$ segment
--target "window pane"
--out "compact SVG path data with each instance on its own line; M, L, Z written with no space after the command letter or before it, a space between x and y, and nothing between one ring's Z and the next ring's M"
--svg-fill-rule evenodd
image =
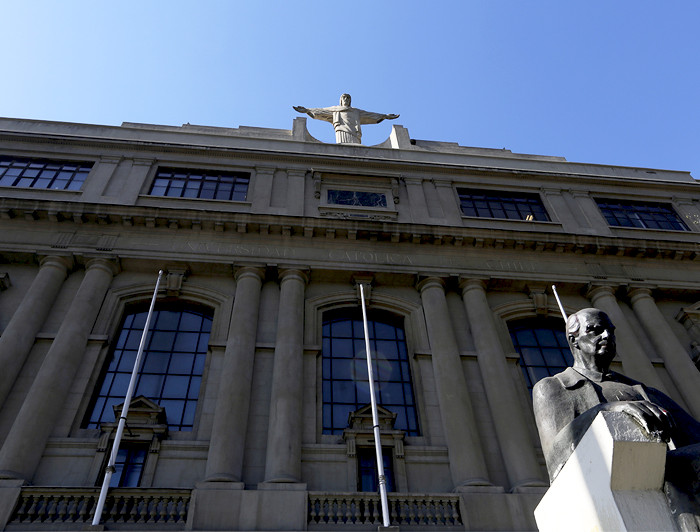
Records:
M467 216L534 221L550 221L538 194L503 191L481 191L461 188L457 190L463 215Z
M323 337L322 351L323 383L323 433L339 434L348 426L348 412L356 411L370 402L364 335L361 318L357 320L355 310L332 311L325 319L322 329ZM372 352L375 387L381 405L399 414L395 427L406 431L411 435L418 435L418 428L409 366L406 353L405 336L402 328L394 324L395 318L377 319L368 316L368 327ZM406 406L410 406L410 421L406 414Z
M155 311L150 341L144 353L140 376L137 383L136 396L143 395L165 408L171 430L191 430L199 390L206 359L206 348L211 328L211 317L198 311L162 309ZM118 404L123 401L137 351L128 347L137 346L147 313L139 312L126 315L104 375L96 389L100 393L93 399L94 405L84 424L94 429L103 421L110 421L114 418L108 410L112 404ZM190 416L184 421L183 415Z
M565 337L563 320L543 318L522 320L509 325L514 346L520 355L520 363L529 391L539 379L559 373L572 363L572 357Z
M222 172L214 170L190 170L159 168L149 195L159 196L163 195L163 191L168 187L167 196L192 198L230 200L245 201L251 173L243 172Z

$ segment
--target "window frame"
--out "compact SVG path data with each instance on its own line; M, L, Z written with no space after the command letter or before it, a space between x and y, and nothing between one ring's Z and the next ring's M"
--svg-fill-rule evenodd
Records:
M318 209L321 216L364 219L377 219L394 220L398 218L398 212L396 206L398 199L398 183L395 178L383 177L353 176L325 175L316 177L314 182L315 194L319 200ZM330 203L328 197L331 190L380 194L385 197L386 206L375 206L347 205Z
M570 351L566 338L565 325L561 318L551 317L530 317L512 320L507 323L508 332L514 349L518 356L518 363L523 381L531 395L534 384L546 376L552 376L573 365L573 356ZM516 333L524 330L548 330L553 332L557 345L541 345L540 338L534 333L536 345L520 345L521 341L516 338ZM566 365L548 364L542 349L558 350ZM543 364L531 364L525 354L521 351L521 347L529 349L538 348ZM535 380L529 368L537 368L544 369L547 375L542 375L539 379ZM550 357L555 355L551 352Z
M398 353L396 361L398 365L404 364L408 372L408 380L396 381L392 380L386 381L392 383L400 382L403 391L401 396L406 397L405 385L409 385L412 402L405 402L396 407L404 409L407 424L405 428L397 429L404 431L407 436L421 438L423 434L420 412L420 399L417 392L419 385L416 376L417 369L413 363L405 321L405 317L386 310L376 308L370 310L368 320L384 323L393 327L399 327L403 335L403 339L395 338L396 342L403 341L405 349L405 361ZM320 321L319 378L319 429L322 440L326 437L336 437L344 431L346 427L325 428L324 409L327 404L333 405L329 398L328 402L324 393L327 381L329 388L334 380L347 381L347 379L338 379L326 378L324 368L326 364L331 367L330 356L327 363L324 354L324 336L323 329L330 320L343 321L348 320L353 321L362 320L359 306L352 305L325 310L322 314ZM357 361L366 373L366 358L352 357L339 357L345 360ZM416 428L412 429L408 417L411 407L414 414ZM351 412L360 408L369 402L369 391L367 391L367 403L356 403ZM352 341L353 345L361 340L352 331ZM375 386L378 386L379 378L375 372ZM362 335L361 350L364 351L364 335ZM370 340L374 344L375 340L383 341L382 337L374 340L371 335ZM392 405L381 405L391 411ZM386 317L384 321L376 318ZM344 406L352 403L343 402ZM348 340L348 336L340 339ZM405 371L400 369L400 375ZM378 362L374 359L375 366ZM373 371L377 372L376 366Z
M149 179L142 196L149 198L156 198L182 200L213 201L239 205L250 203L250 193L254 175L254 170L247 168L220 168L185 166L172 166L159 164L153 169L151 179ZM203 189L202 185L208 181L205 177L234 177L231 193L231 198L201 197ZM185 176L180 196L152 194L159 179L167 179L160 177L160 172L172 174L165 189L166 193L170 188L174 174L181 174ZM234 199L235 186L239 175L247 175L247 185L244 199ZM197 196L188 196L184 195L187 190L187 184L197 180L190 180L190 176L202 176L201 183ZM214 195L219 189L220 180L209 180L210 183L215 181L217 185L214 190Z
M460 214L463 219L478 220L495 220L513 222L549 223L556 222L547 206L540 192L528 191L473 188L468 185L462 184L457 184L454 189ZM498 200L511 199L516 206L515 213L516 211L521 217L508 217L505 208L500 208L504 212L504 216L493 216L493 211L489 196L494 197L494 202ZM516 200L526 200L526 206L528 201L536 201L546 219L528 219L522 215L523 213L518 209ZM465 213L463 202L463 196L479 196L479 195L487 197L483 200L471 200L472 202L479 201L486 201L488 205L480 208L487 209L491 215L483 216L478 213L479 207L474 207L475 214L471 214ZM501 201L501 206L506 202Z
M194 352L194 359L193 364L197 364L197 355L203 355L201 375L189 374L188 392L193 378L199 378L199 386L193 414L193 422L189 430L182 430L183 425L184 411L180 418L179 428L170 428L170 434L195 434L198 427L198 420L202 405L203 393L207 376L207 366L209 362L215 315L215 309L209 306L191 301L171 300L163 300L156 304L156 311L194 312L209 318L210 324L206 349L203 353ZM87 403L79 425L81 430L98 430L101 424L114 422L106 419L91 420L96 404L99 400L106 376L110 373L110 366L115 353L118 349L120 338L125 328L125 323L129 317L144 313L148 308L147 303L142 301L137 303L127 305L122 309L121 316L115 329L104 358L100 361L101 365L92 389L88 391ZM152 340L155 322L151 322L148 339L139 376L143 375L149 345ZM110 410L106 400L102 408L101 418ZM166 401L175 400L180 401L180 398L167 398L159 397L156 403L162 399ZM173 353L186 351L174 351L174 345L170 351L171 359ZM123 372L113 372L113 377L117 374L126 373L126 367ZM163 382L167 377L169 373L163 373ZM114 395L118 400L123 401L123 397ZM129 330L139 333L138 329L133 328ZM192 398L184 398L188 403ZM168 360L168 368L172 361ZM106 399L113 396L107 394ZM161 383L161 396L163 385ZM96 427L90 426L96 423ZM135 394L139 391L137 387Z
M95 161L87 160L76 160L61 158L4 155L0 155L0 171L4 168L12 168L14 162L25 162L27 165L15 167L23 169L15 176L15 181L27 179L31 179L32 183L27 186L16 184L2 184L2 180L7 177L5 170L0 175L0 187L4 189L27 190L37 190L59 192L80 193L88 179L95 166ZM70 177L59 181L65 181L65 188L43 187L33 186L39 181L48 179L50 186L54 184L62 173L71 173ZM41 178L44 171L55 173L49 178ZM34 176L25 176L25 171L36 172ZM76 166L74 170L63 170L67 166ZM74 179L79 175L84 176L81 182ZM79 183L79 186L71 188L72 183ZM57 168L46 168L50 166Z
M635 229L640 229L658 231L692 232L689 226L683 219L673 204L673 202L636 200L613 198L593 197L596 205L604 220L610 228ZM680 228L649 227L641 215L644 214L644 210L638 211L633 209L635 206L649 209L654 208L668 209L669 213L663 213L665 217L671 214L675 216L675 220L672 221L666 220L670 225L677 224ZM618 218L613 212L610 216L606 215L606 211L613 211L613 207L624 207L620 210L625 216L625 220L629 221L631 225L625 225L621 223L611 223L611 218L619 222ZM635 216L628 216L632 214Z

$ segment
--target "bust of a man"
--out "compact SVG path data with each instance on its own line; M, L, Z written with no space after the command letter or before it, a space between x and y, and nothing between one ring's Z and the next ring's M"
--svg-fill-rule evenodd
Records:
M662 392L609 370L610 365L616 353L615 328L606 314L598 309L588 308L571 315L567 321L567 337L574 359L573 366L556 375L540 380L533 389L533 406L550 480L555 478L599 412L604 411L622 412L628 415L630 422L640 425L651 439L669 443L669 449L684 448L700 443L700 425L676 403Z

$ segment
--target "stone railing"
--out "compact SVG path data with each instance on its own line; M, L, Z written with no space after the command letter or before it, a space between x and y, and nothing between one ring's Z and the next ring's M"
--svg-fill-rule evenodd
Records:
M99 488L31 487L23 487L7 529L15 525L42 524L48 528L62 524L79 523L88 523L92 521L99 494ZM130 523L173 525L177 528L183 527L187 517L191 490L136 488L116 488L109 491L104 508L101 522L109 524Z
M381 506L379 494L362 492L349 493L309 492L308 518L309 528L324 528L324 526L352 525L382 525ZM388 498L389 511L392 525L406 526L463 527L458 496L449 494L415 494L389 493Z

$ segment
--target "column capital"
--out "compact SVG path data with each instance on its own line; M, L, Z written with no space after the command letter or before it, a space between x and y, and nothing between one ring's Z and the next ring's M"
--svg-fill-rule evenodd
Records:
M478 289L485 291L487 286L486 284L488 280L487 278L480 278L460 276L459 281L459 286L462 291L463 296L467 292L471 290Z
M627 294L629 297L631 302L634 303L641 299L653 299L652 294L652 287L648 286L640 285L632 285L628 287Z
M416 285L416 288L422 293L429 288L437 287L444 291L445 285L445 281L443 278L436 276L430 276L420 279Z
M616 297L615 293L618 287L617 285L608 284L602 283L590 283L587 288L586 297L592 301L595 305L596 300L600 299L602 297L607 297L609 296Z
M309 281L309 276L310 270L305 268L297 268L293 267L287 268L282 267L279 270L278 276L280 283L288 279L296 279L303 282L306 285Z
M235 267L234 275L234 279L238 282L244 278L254 278L263 281L265 277L265 269L261 267L249 266L242 266L238 267Z
M277 169L276 167L266 166L257 166L256 165L255 170L257 174L265 174L272 175Z
M113 276L119 273L120 269L119 265L117 261L113 259L100 257L91 258L86 262L85 269L87 271L95 269L101 269Z
M41 267L47 266L52 267L56 267L65 270L66 272L71 269L74 265L74 260L72 256L66 255L48 255L44 256L40 256L39 263Z

